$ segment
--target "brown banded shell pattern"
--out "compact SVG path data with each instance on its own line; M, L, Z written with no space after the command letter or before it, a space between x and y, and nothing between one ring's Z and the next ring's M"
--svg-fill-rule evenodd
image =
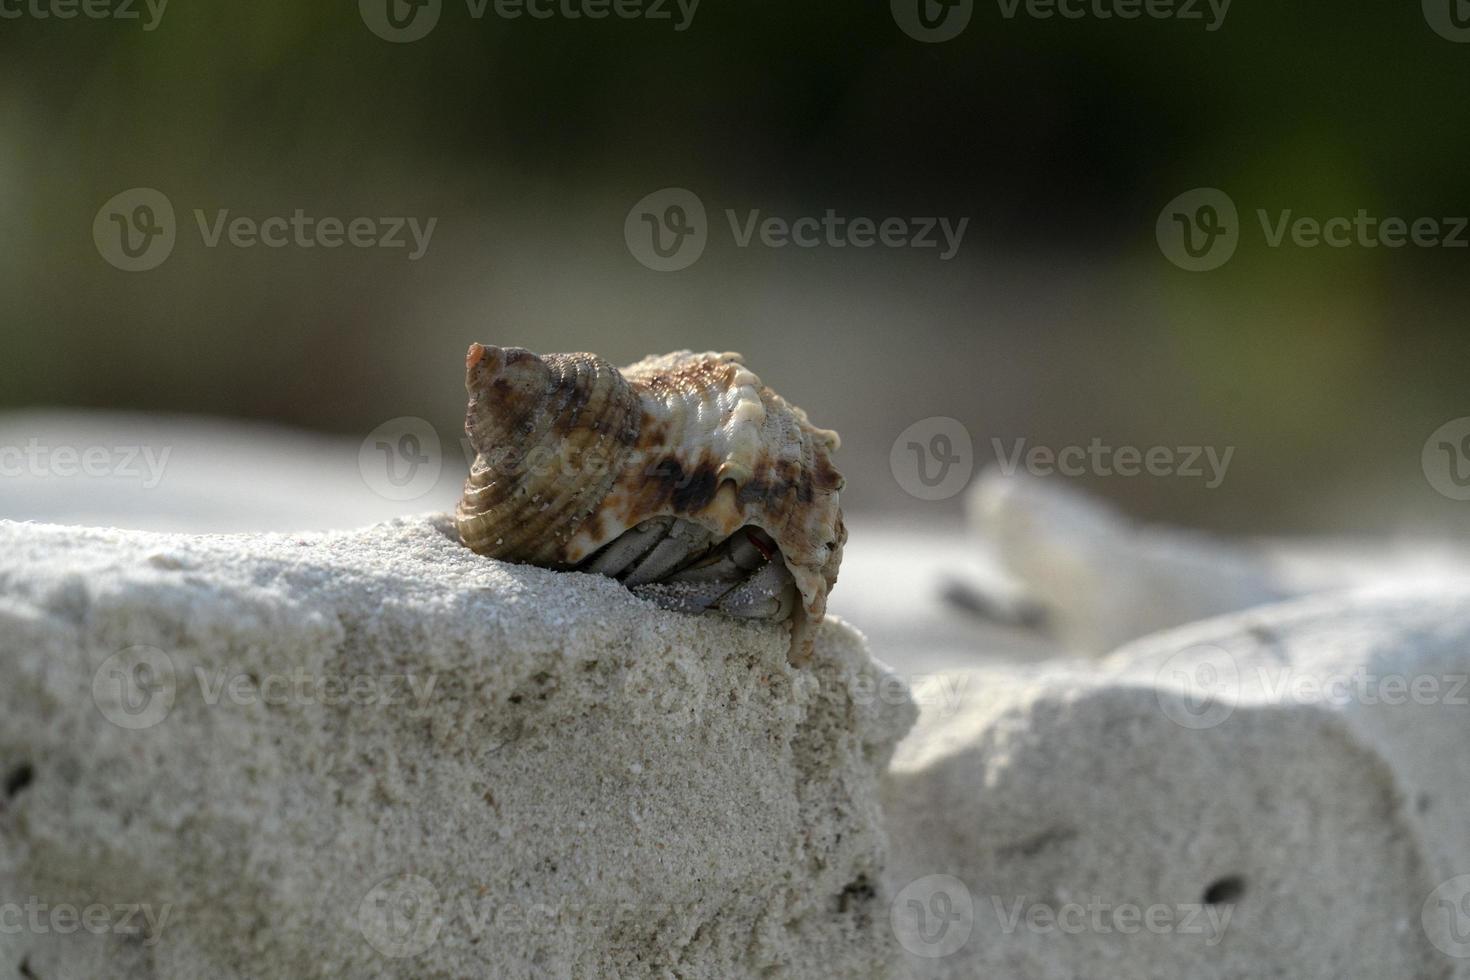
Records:
M463 542L473 550L499 559L570 569L645 520L671 515L706 527L720 540L747 526L760 527L774 540L801 593L807 621L820 620L836 577L846 536L838 500L843 481L830 459L840 443L836 433L812 426L805 413L763 385L735 353L678 353L648 358L622 370L592 354L535 355L521 349L475 345L467 356L467 432L477 455L455 518Z
M467 357L468 405L465 428L476 454L455 519L463 542L475 552L509 561L559 567L575 564L569 557L569 541L601 504L630 457L639 432L640 403L636 395L613 366L591 354L537 356L521 349L485 347L473 344Z

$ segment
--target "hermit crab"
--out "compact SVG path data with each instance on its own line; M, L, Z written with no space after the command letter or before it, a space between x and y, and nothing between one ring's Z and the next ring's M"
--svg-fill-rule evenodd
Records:
M548 354L473 344L467 356L467 433L476 456L454 519L462 542L477 553L508 561L608 575L660 606L688 613L716 611L735 617L792 623L791 661L799 664L811 653L811 627L823 617L828 592L835 582L846 537L838 498L844 482L830 460L839 443L838 434L812 426L804 412L762 384L737 354L680 352L646 359L621 370L593 353Z

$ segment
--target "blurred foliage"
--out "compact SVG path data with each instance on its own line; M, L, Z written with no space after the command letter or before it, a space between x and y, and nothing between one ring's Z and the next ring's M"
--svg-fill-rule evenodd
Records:
M741 349L766 380L845 433L853 498L862 506L915 507L887 475L888 444L908 423L932 414L961 418L988 459L990 440L1237 445L1230 483L1212 493L1183 481L1092 482L1147 515L1253 530L1406 525L1463 528L1463 511L1431 494L1418 469L1422 439L1445 419L1467 414L1464 251L1267 248L1253 220L1256 208L1312 215L1465 215L1470 49L1433 35L1416 4L1234 3L1220 31L1192 22L1003 19L996 3L979 3L969 30L948 44L920 45L897 29L886 5L704 0L687 32L665 22L471 19L462 0L447 0L439 27L420 43L390 45L367 31L354 3L191 4L173 0L157 30L108 20L0 20L0 212L8 240L1 272L0 406L77 405L237 415L360 435L393 415L423 415L450 432L461 407L459 356L470 339L597 350L622 361L670 347ZM949 264L923 253L738 249L719 235L694 268L664 276L637 265L622 244L622 219L634 200L671 184L696 190L717 222L724 207L781 214L971 216L965 249ZM432 252L417 264L387 251L205 250L189 231L193 207L244 214L439 216ZM1196 185L1228 189L1248 229L1236 259L1212 274L1186 274L1161 259L1152 230L1164 202ZM179 208L181 245L161 269L130 276L101 262L89 236L94 214L116 192L136 185L161 188Z

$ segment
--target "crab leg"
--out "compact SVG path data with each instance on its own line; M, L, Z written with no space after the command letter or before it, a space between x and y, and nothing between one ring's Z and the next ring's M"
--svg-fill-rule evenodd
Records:
M733 588L767 560L746 534L738 532L734 536L718 546L702 559L668 576L667 581L674 583L724 583L727 588Z
M742 584L728 593L718 604L718 608L729 615L744 618L776 620L784 619L790 615L794 605L796 588L793 578L783 562L773 560L769 562Z
M789 617L795 605L795 583L773 543L759 531L746 527L711 549L712 532L692 522L666 517L648 520L620 536L583 566L584 570L619 578L635 593L663 607L680 612L699 613L715 608L735 617L777 621Z
M582 569L611 577L617 577L642 559L667 536L675 519L668 517L649 520L624 533L591 559Z
M713 534L706 528L686 521L676 520L665 538L657 543L643 558L630 568L624 582L631 587L661 580L690 559L696 557L708 548Z
M653 602L663 608L689 614L700 614L715 606L734 586L728 581L690 582L674 582L668 581L633 587L631 591L638 596Z

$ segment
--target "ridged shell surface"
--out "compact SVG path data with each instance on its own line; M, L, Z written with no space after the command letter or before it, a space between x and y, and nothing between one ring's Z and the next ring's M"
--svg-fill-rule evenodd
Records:
M759 527L774 540L799 589L808 622L820 620L836 576L846 535L838 500L843 481L830 460L839 443L836 433L811 426L806 414L763 385L737 354L680 352L646 359L623 370L592 354L536 355L521 349L473 345L467 359L467 431L477 455L455 518L464 543L479 553L505 560L572 569L643 521L668 515L701 525L723 540L745 526Z

